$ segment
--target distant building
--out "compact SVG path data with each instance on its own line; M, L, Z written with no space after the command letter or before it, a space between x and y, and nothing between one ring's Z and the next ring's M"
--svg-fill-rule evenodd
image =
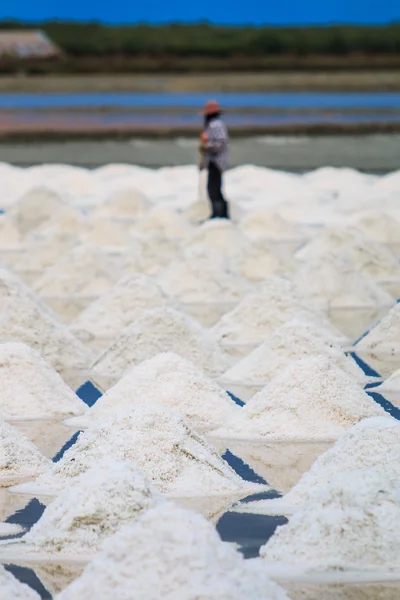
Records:
M39 30L0 30L0 57L5 55L14 56L21 58L53 58L59 56L61 53L60 49L49 39L45 33Z

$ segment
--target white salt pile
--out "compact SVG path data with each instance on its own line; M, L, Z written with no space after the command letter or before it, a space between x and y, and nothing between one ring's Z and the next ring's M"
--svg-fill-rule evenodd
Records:
M287 524L278 528L273 536L260 550L261 557L269 562L288 563L324 571L339 570L361 570L366 574L371 571L388 573L393 570L398 570L400 561L398 552L399 542L399 533L394 524L400 522L400 504L399 485L393 483L377 469L360 469L336 475L325 487L316 492L307 504L292 516Z
M193 232L193 227L189 220L177 212L161 206L155 206L134 225L134 230L146 234L158 231L165 235L166 237L175 239L183 239Z
M118 275L112 272L110 260L105 253L98 248L90 245L82 244L72 250L44 274L35 284L35 290L43 297L82 296L98 296L109 290L118 279Z
M400 244L400 222L391 214L378 211L370 211L367 213L356 218L354 225L371 239L382 244Z
M320 256L301 261L293 275L293 279L300 292L309 296L314 303L324 309L335 308L364 308L393 305L395 299L373 281L365 277L351 266L342 256L327 252Z
M139 404L161 404L175 409L187 418L192 427L202 430L212 429L222 425L241 410L231 399L227 393L214 382L203 374L194 364L173 353L169 352L160 354L139 364L131 370L113 387L104 394L82 418L70 419L70 423L89 424L100 421L111 414L132 408Z
M144 215L151 205L149 201L143 193L134 187L125 187L114 191L109 195L105 202L98 207L94 213L96 217L108 217L123 219L131 219L133 220Z
M85 403L68 387L60 376L36 351L22 343L6 343L0 345L0 414L6 419L37 419L63 417L83 414L87 408Z
M354 360L346 356L338 345L333 344L323 331L316 325L307 321L294 319L275 329L262 344L223 374L222 379L227 382L235 382L242 383L249 382L257 384L266 383L278 375L280 371L295 361L305 357L316 355L323 355L328 356L332 363L344 370L355 379L363 381L365 376Z
M19 231L24 235L38 226L53 215L65 205L60 196L52 190L43 186L39 186L29 190L21 197L16 202L8 213L13 219L17 226Z
M17 579L8 571L4 567L0 565L0 591L2 600L40 600L40 596L30 587Z
M84 342L98 338L113 339L120 334L123 328L130 324L146 310L155 308L165 304L165 298L157 284L151 279L143 275L128 275L119 280L113 288L91 304L84 311L80 313L70 326L70 331Z
M143 235L136 233L132 236L132 240L129 247L121 258L121 272L124 274L132 274L143 273L147 275L155 275L162 269L168 265L177 256L179 249L179 240L169 238L160 232L154 232L154 233Z
M29 235L26 241L29 251L23 253L20 259L14 262L13 269L24 278L31 273L33 281L43 275L43 272L53 266L71 252L73 248L79 245L78 238L60 229L49 232L44 237L28 239Z
M380 393L389 392L400 392L400 368L378 386L374 387L372 391Z
M81 211L71 206L67 205L58 210L56 213L46 220L38 227L31 231L25 240L30 243L33 241L45 241L59 233L65 236L75 237L83 233L87 228L90 221Z
M27 478L34 478L47 468L50 468L51 462L41 454L37 447L28 440L19 430L3 421L0 416L0 487L8 487L18 482Z
M267 240L263 239L256 239L243 244L232 257L232 263L237 272L250 280L255 282L260 281L271 275L283 275L291 273L294 267L294 260L290 252L286 251L280 247L272 244Z
M225 314L211 330L214 337L221 343L248 344L261 344L273 331L286 322L295 318L308 320L319 325L321 329L327 332L326 338L337 343L347 343L346 338L330 324L324 316L308 307L310 303L308 299L300 297L296 292L292 283L288 280L276 277L268 277L258 291L249 294L231 311Z
M127 413L117 414L108 418L79 435L77 442L67 450L59 462L52 464L50 469L36 480L37 486L60 490L69 485L70 481L86 471L104 457L123 460L136 463L149 479L162 493L183 496L207 496L214 494L235 494L250 488L257 489L257 484L249 484L240 478L219 455L202 437L192 431L187 422L176 412L166 407L151 405L139 405Z
M200 246L215 255L229 257L236 253L237 249L247 242L247 238L231 220L225 219L212 219L206 221L193 231L195 233L186 240L187 246Z
M166 294L186 303L219 301L224 302L237 301L253 289L248 281L233 270L229 266L220 256L209 252L200 247L192 247L184 252L182 257L171 263L158 277L158 283Z
M34 304L27 299L20 297L17 303L11 299L7 301L0 314L0 343L16 341L24 343L36 350L66 381L76 388L86 380L86 372L93 360L92 356L89 350L63 326L56 322L50 315L45 313L40 307Z
M305 237L304 233L299 226L292 223L284 219L279 213L276 213L264 208L252 211L243 218L239 224L240 228L244 231L247 236L253 238L261 238L282 241L303 241Z
M336 439L347 429L364 418L385 415L385 411L368 396L349 375L336 366L329 356L313 356L293 363L272 380L268 385L250 399L248 403L231 420L212 433L220 437L234 437L248 439L259 438L276 441L329 440Z
M98 247L107 252L123 252L129 245L131 240L128 232L123 225L108 218L96 218L91 221L90 225L82 236L82 242L85 244Z
M83 574L58 596L56 600L108 600L112 597L140 600L180 599L191 600L288 600L285 592L268 578L259 560L244 560L232 545L222 542L214 527L199 515L166 503L144 513L135 524L125 527L104 543L102 550L86 568Z
M7 215L0 214L0 250L4 250L19 249L23 246L23 237L19 231L16 223L14 223L13 219Z
M382 319L355 345L355 351L360 350L365 350L377 353L383 353L393 355L400 351L400 304L396 303Z
M310 258L323 257L328 253L338 254L356 270L360 271L363 275L376 281L398 280L400 277L400 263L392 253L383 246L366 237L363 233L354 228L327 228L312 241L308 243L305 247L298 251L297 257L304 260Z
M280 510L291 513L295 511L322 489L339 473L349 472L359 469L377 469L395 485L400 485L400 422L394 419L388 415L384 417L373 417L364 419L342 434L332 448L323 453L303 475L300 480L284 497L271 500L263 500L241 505L240 511L267 514L280 514Z
M127 369L162 352L174 352L188 359L210 376L218 376L225 370L229 360L208 332L204 329L193 319L168 307L163 307L158 309L147 311L131 325L124 329L121 334L115 341L93 364L93 377L106 377L117 381Z
M40 519L24 537L20 542L27 545L35 552L50 552L53 556L57 553L72 555L91 555L98 550L103 540L112 535L124 525L134 522L142 513L163 501L161 495L151 487L144 476L134 464L112 459L101 461L73 480L69 484L46 509Z

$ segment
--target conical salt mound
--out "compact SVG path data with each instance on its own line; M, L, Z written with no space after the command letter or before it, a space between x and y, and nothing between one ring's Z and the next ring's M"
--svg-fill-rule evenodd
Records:
M130 236L126 229L123 225L108 218L94 218L91 222L85 233L82 237L82 242L111 252L121 252L130 246Z
M152 489L144 476L134 464L112 459L105 459L92 467L71 482L46 509L40 519L24 537L22 543L39 552L51 552L53 558L57 553L80 554L86 555L98 551L102 541L112 535L124 525L134 522L142 513L163 501L159 493Z
M394 524L400 522L400 507L399 484L395 485L383 474L376 469L360 469L337 475L323 488L318 491L306 505L292 516L287 524L278 528L273 536L260 551L261 557L269 562L287 563L324 571L341 570L356 570L380 572L398 571L400 564L398 549L399 543L399 533Z
M0 312L0 343L11 342L22 342L34 349L72 386L76 388L87 380L87 371L93 358L89 350L64 327L55 321L50 315L45 313L40 307L27 299L20 297L17 303L10 298Z
M132 525L125 527L104 543L102 550L86 568L83 574L58 596L56 600L108 600L112 597L153 600L167 599L200 600L288 600L285 592L268 578L259 560L244 560L232 545L222 542L213 525L206 521L202 516L169 503L165 503L146 512Z
M14 263L13 268L23 278L32 273L31 280L35 281L42 276L44 271L50 268L76 247L79 243L78 237L62 230L46 231L46 235L26 240L30 250L26 252Z
M31 231L26 238L26 242L30 244L34 241L45 241L54 236L58 231L64 235L74 238L83 233L87 228L90 221L80 210L68 205L60 209L55 214L45 221L37 228Z
M10 250L19 249L23 247L23 237L19 231L16 223L14 223L13 219L7 215L0 214L0 250Z
M119 335L124 327L128 326L146 310L156 308L165 304L165 298L160 289L154 281L143 275L134 275L121 278L113 288L91 304L81 313L77 317L70 326L70 331L84 342L99 338L113 339Z
M357 220L355 222L355 226L371 239L382 244L400 244L400 221L385 212L375 211L369 211L368 213L361 216L362 217L357 216Z
M244 408L230 421L212 434L222 437L235 437L247 439L258 438L283 441L294 440L334 440L347 429L364 418L385 415L385 411L368 396L349 375L336 366L329 356L314 356L293 363L258 393L252 397Z
M154 405L139 405L130 412L112 416L79 435L77 442L63 455L59 462L53 464L50 469L37 480L38 486L47 486L54 490L61 489L69 485L70 481L86 471L104 457L120 459L136 463L159 490L163 493L184 496L206 496L213 493L226 494L236 493L249 488L248 484L237 475L212 447L200 436L192 431L187 422L176 412L168 408Z
M74 421L90 425L101 420L118 411L131 409L140 404L161 404L175 409L183 415L194 428L204 430L212 429L221 425L241 410L231 399L227 393L214 382L203 374L194 364L169 351L161 354L143 362L131 370L113 387L104 394L82 418L72 419L71 425Z
M167 237L174 239L183 239L193 231L193 226L184 216L170 209L158 206L155 206L143 217L135 224L134 230L145 234L157 231L161 232Z
M93 376L95 380L106 377L116 382L123 374L126 369L152 357L162 352L174 352L188 359L210 376L215 376L222 373L227 363L227 359L209 333L204 329L193 319L172 309L166 307L146 312L130 326L123 330L121 334L116 340L97 360L93 366Z
M317 324L327 332L327 338L338 343L347 343L346 338L338 331L319 313L307 307L309 300L299 297L292 285L288 280L276 277L270 277L264 281L262 288L258 291L248 294L234 309L223 316L211 330L212 335L221 343L246 344L260 344L276 329L286 322L296 318L302 318Z
M0 414L6 419L33 419L63 417L83 414L87 408L86 404L69 388L60 376L36 351L22 343L6 343L0 345Z
M331 362L345 371L354 378L358 380L364 380L364 374L353 359L346 356L338 346L331 343L325 332L321 331L315 324L301 320L292 320L273 331L271 335L266 338L265 342L223 374L222 378L224 381L242 383L248 382L256 384L267 383L293 362L302 358L317 355L324 355L330 358Z
M400 304L396 303L389 311L355 346L355 351L359 350L366 350L376 353L395 354L400 351Z
M132 235L132 240L130 246L121 258L121 271L124 275L142 273L148 275L156 275L175 258L179 250L179 241L166 237L162 232L155 232L146 236L138 234Z
M396 371L387 379L380 385L375 387L372 391L376 391L380 393L391 392L400 393L400 369Z
M51 461L43 456L35 445L30 442L19 430L3 421L0 416L0 487L8 487L27 478L34 478L43 471L51 467Z
M4 567L0 565L0 591L2 600L40 600L40 596L31 588L14 577L11 572L7 571Z
M158 277L158 283L167 295L188 303L195 302L226 302L237 301L253 289L248 281L231 269L221 257L199 248L193 247L185 251L183 256L170 264Z
M286 220L277 213L272 212L267 209L258 209L251 212L244 217L239 224L241 229L251 238L261 238L272 239L282 241L301 241L306 237L302 231L301 227Z
M38 226L53 215L65 205L60 196L50 189L43 186L39 186L29 190L21 197L17 201L12 208L9 213L15 221L20 232L24 235Z
M291 253L275 245L269 241L261 238L249 241L240 247L232 258L232 263L235 269L239 274L253 282L259 282L272 275L282 275L290 274L295 266L295 262Z
M127 187L112 192L104 203L98 207L95 213L96 217L108 217L126 219L136 219L144 215L151 205L145 195L139 190L133 187Z
M194 234L186 240L186 246L200 246L206 249L212 253L221 256L229 257L234 255L239 247L246 243L247 238L234 223L228 219L212 219L206 221L194 230Z
M75 248L52 267L35 283L35 290L43 297L82 296L97 296L106 292L116 283L117 275L112 272L109 257L98 248L84 244Z
M300 262L298 268L294 273L293 279L300 292L308 296L318 306L325 309L334 308L368 308L393 305L395 299L385 291L376 283L355 270L343 256L327 252L321 256L309 258Z

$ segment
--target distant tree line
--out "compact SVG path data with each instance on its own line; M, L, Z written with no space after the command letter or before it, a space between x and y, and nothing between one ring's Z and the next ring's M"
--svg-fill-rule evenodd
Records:
M200 65L212 60L231 60L236 57L238 64L268 66L267 56L273 62L281 57L331 56L335 57L379 55L383 57L400 55L400 22L384 26L271 27L237 27L215 26L208 23L186 24L172 24L157 26L144 24L121 26L109 26L95 22L85 23L58 21L30 24L13 21L2 21L0 29L38 28L44 30L53 41L63 50L65 57L72 59L72 64L76 64L75 59L89 59L119 57L122 65L122 56L128 61L135 57L146 63L173 65L173 60L198 59Z

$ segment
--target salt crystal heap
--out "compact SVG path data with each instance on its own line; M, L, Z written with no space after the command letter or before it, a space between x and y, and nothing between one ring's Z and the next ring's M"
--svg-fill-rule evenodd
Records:
M60 196L49 188L43 186L39 186L29 190L21 197L17 201L8 213L17 225L19 231L24 235L38 226L53 215L63 207L64 203Z
M113 218L134 220L144 215L149 208L150 204L145 195L139 190L133 187L121 188L110 193L106 201L95 210L95 216L103 218Z
M70 483L45 510L41 518L23 538L22 545L26 544L35 552L51 552L53 558L56 553L74 555L90 555L98 550L103 540L112 535L124 525L134 522L143 512L162 502L162 496L150 486L145 477L134 464L112 459L105 459L89 469Z
M400 393L400 368L389 377L378 386L374 387L371 391L385 394L385 392Z
M216 376L224 371L229 361L211 335L193 319L168 307L147 311L131 325L124 329L120 335L115 341L96 361L93 366L93 378L100 383L102 378L107 378L116 382L129 367L136 365L162 352L174 352L188 359L210 376Z
M187 246L200 246L207 250L213 254L217 254L221 256L229 257L236 253L238 247L242 246L248 239L233 222L228 219L211 219L206 221L196 229L193 235L186 240Z
M60 490L69 485L72 480L86 471L104 457L123 460L136 463L158 490L165 494L183 496L207 496L211 494L240 494L242 490L249 489L249 485L237 475L212 447L200 436L192 431L186 421L176 412L168 408L154 405L139 405L128 413L117 414L92 427L79 435L77 442L64 453L63 457L36 481L39 487L47 487L53 490Z
M133 408L139 404L161 404L175 409L181 413L193 427L202 430L212 429L221 425L241 410L231 399L227 393L214 382L203 374L194 364L173 353L169 352L160 354L139 364L131 370L113 387L104 394L82 418L70 419L71 425L75 422L80 426L93 424L117 412Z
M231 311L225 314L211 330L212 335L221 343L246 344L261 344L275 329L294 318L303 319L319 324L321 328L327 332L326 337L337 343L347 343L346 338L319 313L309 308L309 300L298 295L292 283L285 279L274 277L270 277L264 281L262 286L258 291L249 294Z
M294 319L275 329L260 346L224 373L221 379L227 382L265 384L278 375L281 370L288 366L293 362L302 358L318 355L324 355L329 358L331 362L343 370L356 380L364 381L364 374L354 360L345 355L339 346L330 341L329 337L314 324L307 321Z
M175 239L183 239L193 231L193 225L183 215L170 209L159 206L155 206L135 224L134 231L140 232L144 235L155 231L159 231L167 237Z
M98 248L83 244L73 249L50 269L35 283L35 290L43 297L58 297L81 296L88 297L101 295L110 289L118 278L112 271L109 257Z
M228 422L212 434L223 438L230 437L249 439L258 438L277 441L328 440L336 439L347 429L364 418L385 415L385 411L368 396L349 375L336 366L329 356L315 356L292 363L259 392L251 398L244 408Z
M309 569L325 571L340 570L355 570L381 572L398 571L400 564L398 549L399 545L399 533L394 524L400 522L399 483L395 484L377 469L360 469L336 475L326 486L318 491L306 505L292 516L287 524L278 528L273 536L260 550L261 557L267 561L302 566Z
M130 324L146 310L162 306L165 302L165 298L160 289L154 281L143 275L128 275L119 280L113 288L91 304L77 316L70 326L70 330L80 339L85 342L98 338L112 340L121 333L122 329Z
M179 240L168 238L161 232L156 232L147 235L143 235L133 232L131 242L125 253L121 258L121 272L127 275L141 273L148 275L156 275L172 261L176 256L179 250Z
M287 493L283 499L285 505L300 507L322 489L329 485L330 480L340 473L350 472L357 469L369 470L377 468L394 485L400 486L400 423L388 415L384 417L366 418L352 427L339 438L332 448L323 453L315 462L309 471L304 474L298 484Z
M367 236L371 239L382 244L400 244L400 223L393 215L374 210L360 216L358 215L354 225Z
M6 343L0 345L0 414L6 419L39 419L71 416L83 414L87 407L80 399L65 383L60 376L36 351L22 343Z
M340 256L354 269L361 272L364 276L375 281L387 281L400 279L400 263L392 253L383 246L366 237L363 233L354 228L328 228L299 251L296 256L302 260L319 257L324 258L326 254L333 253Z
M158 277L158 283L166 294L176 298L185 303L216 302L228 302L237 301L252 289L248 281L233 271L221 257L199 248L194 247L185 251L182 257L171 263Z
M43 456L35 445L22 434L19 430L3 421L0 416L0 488L4 487L8 487L26 478L33 478L51 466L51 461Z
M21 249L23 246L23 241L21 233L18 230L17 225L12 218L7 215L0 214L0 251L6 250L10 250Z
M157 600L161 598L191 600L288 600L284 591L269 579L259 561L254 559L244 560L232 545L222 542L214 527L198 514L180 508L170 503L166 503L148 511L134 524L125 527L104 543L102 550L86 568L83 574L58 596L56 600L92 600L108 600L112 597L119 598L134 598L138 600Z
M400 350L400 304L396 303L382 319L355 345L355 351L360 350L370 351L374 353L385 353L391 355L397 354Z
M24 343L36 350L42 355L44 359L58 371L66 381L77 387L86 380L86 374L82 373L88 369L93 359L89 350L84 347L66 328L55 321L50 314L44 311L40 304L33 302L30 298L20 295L16 303L14 295L7 298L1 307L0 318L0 343L15 341Z
M1 600L40 600L40 596L31 588L14 577L11 572L7 571L4 567L0 565L0 584Z
M268 209L262 208L249 212L240 222L240 227L245 233L249 237L254 239L261 238L280 241L292 241L303 242L305 235L299 226L288 221L283 218L277 213L275 213Z
M258 282L272 275L283 275L291 272L294 267L294 260L291 253L267 240L262 238L249 241L238 248L237 252L232 257L232 264L238 273L251 281Z
M314 304L324 309L335 308L374 308L384 306L391 306L394 302L394 298L373 281L365 277L354 269L342 256L327 252L321 256L301 261L293 275L293 279L300 292L310 297Z
M62 232L64 236L68 235L72 238L74 238L85 231L89 223L88 219L80 210L68 205L62 207L53 215L39 226L30 232L26 239L28 242L44 240L47 240L52 237L58 232Z
M114 253L122 253L130 246L130 236L125 226L108 218L96 218L91 220L90 225L82 237L82 243L102 249L104 251Z

